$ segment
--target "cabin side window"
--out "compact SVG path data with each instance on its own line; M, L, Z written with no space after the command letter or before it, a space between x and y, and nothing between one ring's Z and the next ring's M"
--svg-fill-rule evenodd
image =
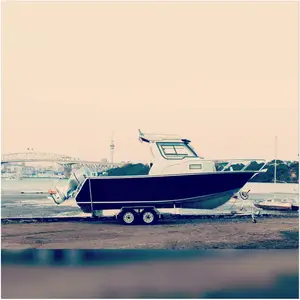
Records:
M157 146L162 156L166 159L180 160L186 157L197 157L197 154L191 149L190 149L188 145L184 143L172 143L160 142L162 143L157 143Z

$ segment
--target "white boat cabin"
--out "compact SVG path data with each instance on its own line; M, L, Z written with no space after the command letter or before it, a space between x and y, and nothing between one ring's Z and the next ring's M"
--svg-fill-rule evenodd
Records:
M139 129L139 141L150 144L150 149L153 159L150 165L150 170L149 175L181 174L184 173L216 172L215 162L206 160L198 155L191 145L190 140L184 139L176 135L158 134L148 134L142 133Z

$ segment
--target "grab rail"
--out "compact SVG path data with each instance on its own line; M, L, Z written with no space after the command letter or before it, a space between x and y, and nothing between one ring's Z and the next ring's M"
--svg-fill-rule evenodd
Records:
M213 161L216 165L216 167L217 171L222 172L230 171L231 172L251 171L260 172L265 167L267 163L265 159L218 159L216 160L206 160L209 161ZM251 166L251 164L255 164L256 169L249 169L249 166ZM217 169L217 167L221 167L221 169ZM240 168L236 169L238 165L239 167ZM235 170L232 168L235 167Z

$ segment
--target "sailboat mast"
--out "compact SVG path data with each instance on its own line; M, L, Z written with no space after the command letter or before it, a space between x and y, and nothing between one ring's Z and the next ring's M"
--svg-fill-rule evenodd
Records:
M112 132L112 136L110 145L111 155L111 163L115 162L114 161L114 150L115 146L114 141L114 132Z
M277 136L275 136L275 155L274 170L274 183L276 183L277 173Z

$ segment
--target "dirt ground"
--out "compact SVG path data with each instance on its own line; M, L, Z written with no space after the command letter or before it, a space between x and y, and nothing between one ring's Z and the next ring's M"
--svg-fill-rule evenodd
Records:
M123 226L113 221L105 222L76 223L74 222L58 223L2 224L2 249L22 249L26 248L59 249L63 248L76 249L124 249L128 248L135 249L147 248L154 249L248 249L284 249L299 248L299 217L293 217L277 218L259 218L255 224L249 219L243 219L233 220L225 219L205 220L201 219L187 220L165 221L153 226L138 225L134 226Z

